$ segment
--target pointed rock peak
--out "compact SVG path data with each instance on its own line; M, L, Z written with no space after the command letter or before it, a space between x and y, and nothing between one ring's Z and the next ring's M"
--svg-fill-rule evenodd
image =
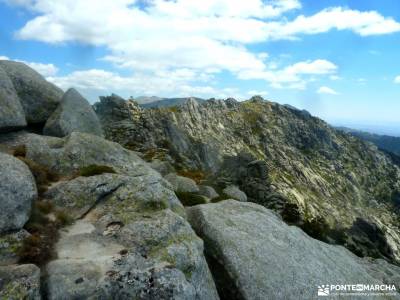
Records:
M75 88L69 88L65 93L63 97L63 99L69 97L80 97L84 98L83 97Z
M97 116L89 102L74 88L70 88L63 96L60 104L56 110L47 121L43 131L45 135L60 137L63 137L75 131L93 134L94 135L103 136L102 128Z

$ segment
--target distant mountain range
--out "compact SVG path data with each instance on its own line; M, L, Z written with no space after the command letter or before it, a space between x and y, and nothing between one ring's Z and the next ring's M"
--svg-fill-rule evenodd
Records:
M336 128L347 133L349 133L364 140L374 143L379 149L391 152L399 156L400 156L400 137L396 137L385 135L381 135L367 132L353 129L345 127L338 127Z
M140 106L144 108L151 108L158 107L156 108L165 107L170 107L175 106L186 103L189 99L193 99L200 103L206 101L203 99L195 97L175 98L163 98L155 96L148 97L146 96L141 96L134 99L134 100L139 103Z

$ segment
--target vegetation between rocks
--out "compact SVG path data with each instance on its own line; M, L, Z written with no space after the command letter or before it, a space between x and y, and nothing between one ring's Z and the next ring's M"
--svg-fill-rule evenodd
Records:
M194 193L186 192L181 192L177 191L176 194L176 195L181 202L184 206L192 206L200 204L204 204L207 203L207 198L203 196Z
M20 263L32 263L40 266L44 265L55 256L54 250L54 246L59 237L59 230L63 227L72 223L72 219L64 210L56 210L51 202L43 200L37 200L33 206L30 218L24 228L31 234L24 239L21 246L17 251Z

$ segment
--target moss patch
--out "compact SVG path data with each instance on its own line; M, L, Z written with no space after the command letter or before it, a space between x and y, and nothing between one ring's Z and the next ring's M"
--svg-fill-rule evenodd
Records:
M90 166L82 167L79 171L79 176L87 177L104 174L105 173L116 173L114 169L112 167L103 165L88 165Z

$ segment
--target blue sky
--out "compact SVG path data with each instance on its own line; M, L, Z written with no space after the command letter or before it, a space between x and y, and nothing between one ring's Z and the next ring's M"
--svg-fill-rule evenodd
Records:
M93 103L101 95L116 93L124 97L146 95L155 95L164 97L188 96L247 99L253 94L260 94L270 100L303 108L332 123L396 134L400 134L400 56L400 0L333 1L291 0L247 0L178 0L174 1L154 0L150 1L124 0L103 1L89 0L0 0L0 57L24 61L40 72L47 78L64 89L74 86Z

